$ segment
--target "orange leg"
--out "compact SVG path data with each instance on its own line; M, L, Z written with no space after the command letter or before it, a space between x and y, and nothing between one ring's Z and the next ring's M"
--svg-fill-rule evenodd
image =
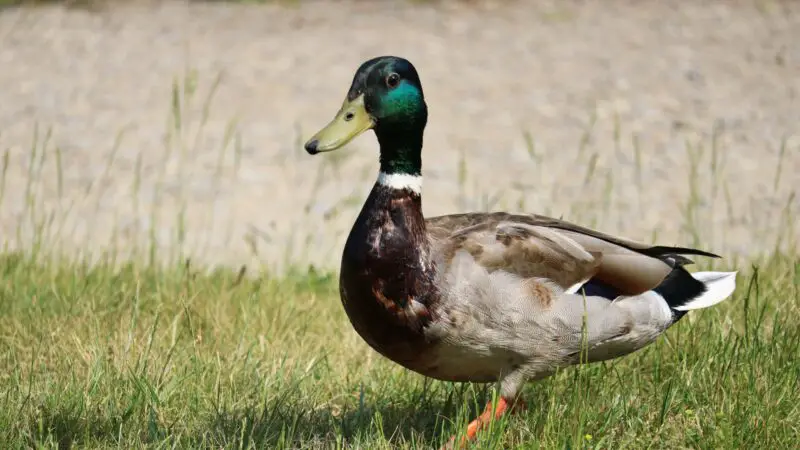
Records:
M507 413L515 413L523 411L527 408L524 401L520 399L516 401L505 397L501 397L492 413L492 402L488 402L484 412L468 425L466 436L461 438L458 448L465 448L467 443L475 439L479 431L486 425L493 420L498 419L503 415ZM455 436L442 448L442 450L455 448Z

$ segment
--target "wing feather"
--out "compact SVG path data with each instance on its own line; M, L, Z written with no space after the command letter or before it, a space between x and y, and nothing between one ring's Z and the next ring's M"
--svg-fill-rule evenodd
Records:
M519 215L495 212L459 214L431 217L425 220L432 251L445 265L451 261L457 252L464 251L470 254L476 263L489 271L502 270L524 278L541 278L550 280L565 290L581 285L591 278L612 286L622 294L635 295L656 287L672 269L673 264L685 264L692 261L677 255L686 254L717 257L701 250L679 247L652 246L631 240L612 236L558 219L537 215Z

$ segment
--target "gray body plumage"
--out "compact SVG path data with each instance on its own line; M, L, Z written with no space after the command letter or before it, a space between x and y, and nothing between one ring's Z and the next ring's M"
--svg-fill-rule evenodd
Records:
M415 369L425 375L444 380L486 382L501 380L502 394L513 396L525 381L544 378L560 368L579 363L605 360L629 354L651 343L675 322L676 315L664 297L653 290L674 268L667 260L641 253L648 246L604 235L547 217L473 214L427 218L431 268L440 297L430 312L437 319L425 329L426 339L437 343L430 347ZM604 279L624 294L612 298L596 295L585 295L581 287L592 278Z

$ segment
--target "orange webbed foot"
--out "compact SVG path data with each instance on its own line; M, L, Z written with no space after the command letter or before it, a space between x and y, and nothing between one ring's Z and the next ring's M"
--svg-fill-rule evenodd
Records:
M451 450L457 448L465 448L467 444L475 439L479 431L484 428L487 424L493 420L498 419L506 413L516 413L524 411L528 408L522 399L516 400L504 397L500 397L493 411L491 401L487 403L485 411L468 425L466 435L462 437L457 447L455 443L456 437L452 436L448 443L443 446L441 450Z

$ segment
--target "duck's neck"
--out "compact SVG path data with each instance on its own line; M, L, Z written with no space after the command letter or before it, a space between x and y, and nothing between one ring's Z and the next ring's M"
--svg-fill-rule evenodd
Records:
M416 144L416 148L410 145L398 145L396 140L390 140L388 144L385 140L381 143L380 156L380 171L372 194L367 203L367 207L388 211L388 222L380 226L399 226L415 231L409 235L402 233L397 237L403 236L412 240L408 245L421 245L418 241L425 230L425 225L421 207L422 186L423 178L421 172L420 144Z
M381 173L390 175L416 176L421 178L421 154L423 134L421 130L408 129L402 130L390 131L382 130L376 133L380 146L380 169Z
M422 216L421 205L422 181L421 164L422 130L415 128L404 128L388 130L384 129L375 130L380 146L380 170L376 184L376 189L385 191L383 198L389 202L378 207L396 210L396 206L403 202L403 207L399 209L404 215L403 221L418 222L418 228L424 230L424 220ZM396 216L393 220L399 220Z
M391 233L391 237L384 235L382 239L390 239L395 247L402 246L418 247L427 245L425 237L425 225L421 205L422 186L421 157L423 127L411 126L387 128L378 126L376 133L380 146L380 171L373 191L365 206L368 209L389 212L385 215L379 214L375 217L384 217L384 219L372 225L382 229L404 230L398 233Z

